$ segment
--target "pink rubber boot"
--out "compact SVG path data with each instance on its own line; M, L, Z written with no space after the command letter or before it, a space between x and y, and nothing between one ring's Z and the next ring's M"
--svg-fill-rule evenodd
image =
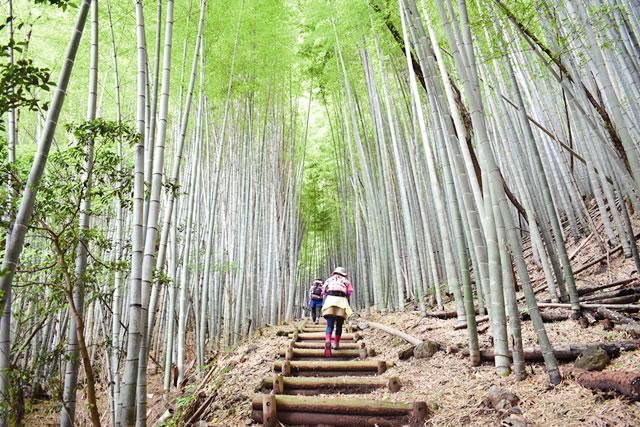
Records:
M325 337L325 344L324 357L330 358L331 356L332 358L331 345L331 335L328 335L328 333Z

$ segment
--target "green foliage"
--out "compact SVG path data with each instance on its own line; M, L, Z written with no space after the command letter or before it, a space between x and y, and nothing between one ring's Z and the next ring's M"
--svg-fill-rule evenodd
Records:
M0 86L0 117L3 117L10 109L25 108L31 111L37 111L47 108L47 104L41 102L36 94L37 89L47 92L52 86L49 69L35 66L33 60L25 57L15 58L13 62L9 63L9 55L11 50L16 55L22 53L27 42L22 41L18 42L13 38L5 44L0 44ZM23 23L14 23L14 17L7 17L4 23L0 24L0 32L5 32L8 25L13 24L16 30L21 30ZM4 130L4 121L0 121L0 131Z
M231 272L235 272L239 271L242 267L240 263L236 261L232 260L228 260L224 260L219 262L213 267L213 270L219 272L223 274Z
M329 162L323 162L316 159L306 163L305 178L303 192L303 210L305 217L305 224L308 230L319 233L326 233L331 231L336 224L337 212L341 207L336 198L337 190L335 179L335 173L333 165Z
M91 191L88 195L92 200L91 214L107 219L113 218L113 205L120 200L131 200L131 165L119 155L121 145L126 148L136 142L139 136L130 126L101 119L66 125L75 142L65 147L59 147L50 154L46 171L42 179L30 230L14 285L20 293L47 295L46 303L36 304L35 311L41 317L53 310L61 310L66 303L65 289L59 285L66 283L65 274L70 274L73 281L73 266L75 262L75 249L79 242L78 227L79 203L87 188L84 179L85 147L91 140L94 145L94 156ZM87 301L104 297L99 292L112 268L122 268L100 260L100 256L110 252L112 243L107 237L103 228L93 227L84 234L89 243L92 262L88 264L85 281L88 290ZM33 146L19 146L15 164L9 166L5 149L0 149L0 173L5 176L10 173L15 177L12 181L16 195L21 192L35 154ZM18 325L29 320L18 313L14 320ZM0 190L3 201L6 197L4 185ZM61 255L68 268L63 270ZM13 198L15 205L19 202L18 198ZM44 274L31 273L40 271Z
M72 0L33 0L35 4L46 4L57 7L63 10L66 10L71 4L72 6Z

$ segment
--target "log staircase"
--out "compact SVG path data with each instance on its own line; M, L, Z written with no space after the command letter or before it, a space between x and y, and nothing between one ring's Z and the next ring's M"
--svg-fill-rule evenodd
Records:
M399 403L369 399L346 399L343 394L366 394L378 389L386 389L394 393L400 390L401 383L398 377L380 377L392 365L383 360L368 360L368 351L361 335L349 331L343 335L339 350L333 350L331 358L324 358L325 323L323 318L320 325L315 325L308 320L301 321L290 336L289 347L280 351L281 360L273 362L273 376L263 378L260 385L262 393L254 396L251 402L253 420L265 426L274 427L282 425L323 426L409 426L414 427L423 426L427 416L426 402ZM338 397L328 397L332 393Z

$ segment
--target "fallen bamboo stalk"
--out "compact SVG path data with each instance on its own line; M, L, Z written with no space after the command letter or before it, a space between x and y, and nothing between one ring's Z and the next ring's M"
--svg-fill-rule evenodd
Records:
M585 301L585 303L602 304L630 304L634 303L640 299L640 293L635 293L633 294L607 298L607 297L600 298L596 299L592 299L588 301Z
M621 329L625 330L634 337L640 337L640 322L638 322L633 319L615 311L602 307L601 307L596 310L597 314L603 317L621 325Z
M583 296L594 293L601 290L607 289L621 285L625 285L633 282L638 280L637 276L636 277L628 278L615 281L601 285L595 286L596 287L582 288L577 290L579 296Z
M612 249L606 254L596 259L573 270L573 274L576 275L589 268L597 264L602 261L606 260L608 256L610 256L614 254L622 249L622 245L619 245ZM640 233L636 233L634 237L635 240L638 240L640 237Z
M640 287L626 287L618 289L600 293L596 295L590 295L585 298L581 298L581 302L599 301L603 299L636 294L640 294Z
M456 318L457 316L457 312L455 311L434 311L436 312L426 313L426 317L431 317L445 320L447 319Z
M640 310L640 305L634 304L607 304L585 303L580 303L581 308L597 308L601 307L615 309L619 309ZM567 303L547 303L539 302L538 306L542 308L546 307L553 308L571 308L571 304Z
M546 313L541 310L540 314L542 318L543 322L549 323L552 322L568 320L570 318L569 314L561 313ZM476 323L479 324L483 323L489 320L489 315L481 316L476 318ZM530 317L525 307L521 313L521 320L530 320ZM459 323L454 326L454 330L467 329L467 323ZM478 331L480 334L480 325ZM487 327L483 332L489 328Z
M578 296L582 296L594 293L601 290L607 289L621 285L624 285L638 280L637 276L632 278L623 279L612 282L606 284L600 285L593 287L577 289ZM538 293L548 288L545 284L534 289L534 293ZM519 300L525 299L524 297L520 295Z
M595 234L596 233L592 233L570 254L569 259L569 260L573 260L573 259L586 245L592 238Z
M489 320L489 316L487 315L482 315L484 316L480 316L476 317L476 324L479 324L485 322ZM454 325L454 330L466 329L467 327L467 323L465 322L461 322Z
M612 249L606 254L583 265L573 270L573 274L576 275L601 262L605 260L610 256L614 254L622 249L622 245L619 245ZM545 285L534 289L535 293L539 292L545 289L547 285ZM634 241L640 239L640 233L637 233L634 237ZM544 277L538 278L540 279L533 280L533 282L544 280Z
M640 341L625 341L619 342L592 344L572 344L560 346L556 346L553 351L554 355L558 361L566 362L570 362L576 359L580 353L590 347L597 345L607 352L611 358L615 358L619 356L622 351L632 351L640 349ZM523 348L524 358L526 362L544 362L543 353L539 347ZM489 362L494 360L495 356L493 349L480 349L481 361ZM463 350L459 352L465 356L468 354L467 350ZM450 349L455 353L457 349Z
M485 333L490 328L490 324L488 323L486 323L486 324L478 326L477 329L477 333L480 334Z
M201 420L202 416L206 410L211 404L215 400L216 394L212 394L204 401L187 421L185 425L194 425Z
M422 344L423 340L413 336L405 333L397 329L390 326L375 322L369 321L365 321L369 326L383 331L391 335L399 337L403 339L411 344L415 346Z
M604 307L600 307L595 311L604 318L607 318L617 323L621 324L625 324L636 325L640 326L640 322L635 321L635 320L623 315L623 314L619 313Z
M640 400L640 372L636 371L621 371L591 372L575 368L567 372L573 377L576 382L584 387L594 390L613 392L620 394L635 400Z
M549 323L559 321L564 321L570 319L570 315L567 313L557 313L541 311L540 314L543 322ZM522 320L529 320L530 318L528 312L524 312L522 316Z

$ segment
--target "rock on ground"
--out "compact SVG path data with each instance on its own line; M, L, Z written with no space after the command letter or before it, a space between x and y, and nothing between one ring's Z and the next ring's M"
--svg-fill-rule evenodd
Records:
M437 343L429 341L425 341L417 346L413 349L413 354L416 359L424 359L429 358L435 354L439 349L440 346Z
M589 371L602 371L610 362L610 358L607 352L599 346L592 346L594 347L589 347L580 353L574 364L575 367Z

